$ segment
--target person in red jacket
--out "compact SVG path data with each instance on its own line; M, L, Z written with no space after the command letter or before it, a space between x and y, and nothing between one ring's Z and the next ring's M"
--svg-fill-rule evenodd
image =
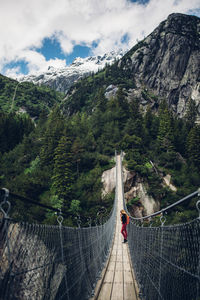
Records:
M120 214L122 225L121 232L124 238L124 242L122 243L126 243L127 241L127 232L126 228L127 224L127 215L125 211L126 210L122 210L121 209Z

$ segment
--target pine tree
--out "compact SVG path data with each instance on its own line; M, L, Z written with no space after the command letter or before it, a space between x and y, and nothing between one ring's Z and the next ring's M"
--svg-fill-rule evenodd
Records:
M187 140L187 155L190 161L198 168L200 168L200 126L196 125L190 131Z
M43 139L43 145L40 152L41 163L44 165L52 165L53 163L54 152L62 135L64 131L65 125L63 117L58 107L56 107L51 113L48 119L46 126L46 130Z
M59 198L64 198L62 199L67 200L67 204L65 200L65 206L68 206L72 196L72 184L73 180L72 165L71 143L71 142L66 136L62 136L55 150L54 155L54 164L52 180L53 181L52 185L53 191L54 189L54 194L58 195Z
M118 108L120 108L126 115L128 112L128 104L125 94L124 90L120 87L119 88L116 94L116 101Z
M197 115L197 110L196 106L195 101L190 98L189 103L188 103L185 117L186 123L189 130L195 125L195 123Z
M158 117L154 115L153 115L151 107L148 107L147 111L144 117L144 133L145 131L143 142L144 140L144 144L149 147L149 145L153 144L153 143L157 136L158 130L158 123L159 125Z
M174 146L173 144L174 140L173 131L173 119L171 114L165 102L163 104L162 102L159 112L159 120L160 120L159 124L159 128L157 138L158 145L160 149L165 151L168 152L172 151L174 150Z
M84 152L84 148L82 143L79 137L77 137L73 143L72 148L72 152L73 162L74 160L76 167L76 171L78 177L79 175L79 165L81 161L81 157L83 152Z
M174 119L174 142L175 150L181 154L181 155L185 157L186 153L186 142L185 142L187 138L188 134L188 132L186 124L184 120L177 117L175 118Z
M143 120L142 114L141 114L140 110L139 103L136 99L132 98L129 105L129 112L130 118L127 122L126 127L125 129L127 133L131 135L133 134L137 136L141 137L144 135Z
M104 89L102 88L98 91L97 98L97 110L98 108L101 112L105 112L106 108L107 100L105 97L104 93Z

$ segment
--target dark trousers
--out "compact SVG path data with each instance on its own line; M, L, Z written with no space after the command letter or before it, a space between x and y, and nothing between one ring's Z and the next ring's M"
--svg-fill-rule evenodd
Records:
M122 227L121 232L125 240L126 238L127 240L127 232L126 228L127 224L125 223L126 224L122 224Z

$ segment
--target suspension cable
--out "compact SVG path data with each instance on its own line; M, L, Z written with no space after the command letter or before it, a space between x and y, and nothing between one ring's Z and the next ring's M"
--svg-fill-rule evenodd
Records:
M51 206L43 204L26 197L19 195L18 195L14 193L9 191L9 196L15 197L16 198L20 200L25 203L27 203L27 202L44 208L47 209L54 211L58 213L60 213L60 210ZM64 212L62 214L66 216L67 218L70 214ZM3 190L3 193L5 193L5 190L4 189L0 189L1 194Z
M162 214L166 211L172 208L173 207L174 207L193 197L197 195L200 195L200 187L198 190L181 199L174 203L154 213L147 216L142 217L138 218L133 217L131 216L132 219L136 220L140 220L145 219L156 216L157 215Z

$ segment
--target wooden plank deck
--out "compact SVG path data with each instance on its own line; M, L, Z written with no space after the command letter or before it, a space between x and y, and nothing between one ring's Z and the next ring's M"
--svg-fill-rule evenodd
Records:
M95 296L91 299L96 300L139 300L138 294L137 285L135 281L129 254L128 244L123 244L123 238L121 234L121 229L120 210L123 209L123 200L121 176L120 163L120 156L117 156L118 172L118 191L117 214L117 219L116 223L115 234L113 244L110 255L109 260L105 269L103 270L102 277L98 283L95 292Z

